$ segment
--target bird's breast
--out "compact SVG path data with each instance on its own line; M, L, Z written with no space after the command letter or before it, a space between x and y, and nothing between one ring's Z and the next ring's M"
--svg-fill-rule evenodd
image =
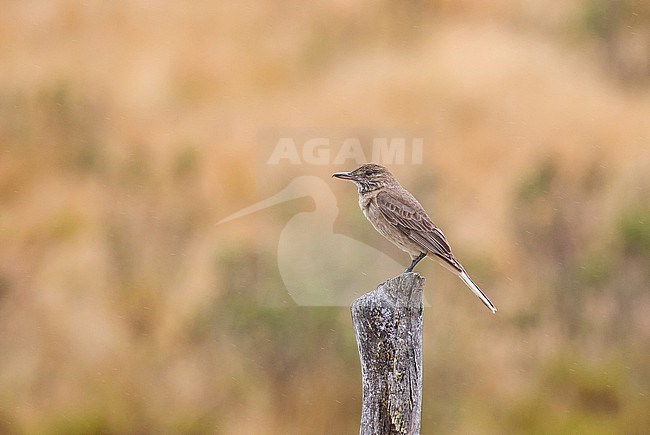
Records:
M360 197L359 203L361 210L376 230L387 239L404 251L410 254L413 259L416 256L423 250L419 247L397 228L388 221L381 211L375 199L376 195Z
M368 219L372 221L369 215L370 211L370 208L375 200L376 194L373 192L374 193L359 195L359 205L363 213L366 217Z

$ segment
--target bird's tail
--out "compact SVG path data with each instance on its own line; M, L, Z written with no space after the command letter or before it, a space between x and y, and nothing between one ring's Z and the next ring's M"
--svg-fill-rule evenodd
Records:
M473 281L471 279L465 271L461 271L458 275L461 279L470 289L476 296L480 298L483 303L488 307L492 313L496 313L497 310L495 306Z

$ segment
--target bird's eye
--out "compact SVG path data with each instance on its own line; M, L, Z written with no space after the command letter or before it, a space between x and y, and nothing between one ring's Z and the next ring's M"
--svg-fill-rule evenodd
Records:
M372 175L373 174L372 170L368 169L369 170L365 170L365 175L368 176Z

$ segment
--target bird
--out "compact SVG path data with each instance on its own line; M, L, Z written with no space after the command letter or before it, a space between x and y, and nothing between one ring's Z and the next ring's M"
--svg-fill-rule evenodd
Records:
M331 175L333 177L354 182L359 192L359 205L363 213L377 231L402 250L409 254L411 262L405 272L412 272L415 266L426 256L436 260L444 267L459 277L493 314L497 312L496 307L473 281L462 265L453 254L444 234L432 221L422 206L413 195L404 188L387 168L375 163L367 163L350 172L338 172Z

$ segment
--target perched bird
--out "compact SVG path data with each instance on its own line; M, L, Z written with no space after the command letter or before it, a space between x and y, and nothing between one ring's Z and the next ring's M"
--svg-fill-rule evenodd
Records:
M399 184L395 177L383 166L371 163L362 165L354 171L333 173L333 177L353 181L358 187L360 208L377 231L398 247L409 254L412 261L405 272L410 272L426 255L436 260L447 269L456 274L493 313L497 311L495 306L471 279L459 261L455 258L443 233L431 220L415 197Z

